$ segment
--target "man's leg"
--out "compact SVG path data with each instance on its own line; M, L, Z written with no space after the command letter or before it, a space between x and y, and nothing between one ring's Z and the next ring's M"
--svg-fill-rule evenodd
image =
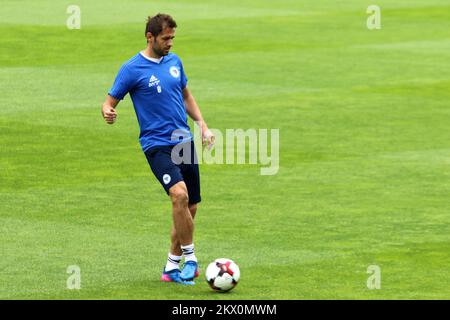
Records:
M179 266L182 258L182 254L181 245L177 235L175 227L173 226L170 234L171 240L171 245L166 264L165 269L166 272L174 270L179 270ZM188 204L188 208L193 219L194 219L197 209L197 204ZM193 277L199 277L199 272L197 271Z
M174 185L169 189L169 194L171 198L173 207L173 218L175 231L183 254L185 258L185 264L181 272L180 277L182 280L189 281L193 280L198 271L197 260L195 253L193 241L193 235L194 229L193 218L189 209L189 199L187 187L184 181L180 181Z
M185 263L180 276L182 280L193 280L194 277L198 277L198 270L197 259L194 252L194 244L192 243L194 228L193 220L197 210L197 203L201 202L200 189L200 180L198 164L195 160L195 149L193 143L191 145L191 153L194 157L191 163L187 163L177 166L183 178L183 181L175 180L173 185L166 189L173 203L173 216L174 220L173 227L171 231L171 245L166 266L167 270L173 269L178 270L183 254L185 259ZM190 219L190 224L185 222ZM186 233L191 236L186 238ZM177 184L175 181L180 181Z
M147 150L145 154L152 171L167 193L169 195L173 205L173 224L182 252L175 250L169 253L166 266L165 266L161 277L161 281L189 284L188 278L181 279L182 272L180 270L179 265L182 253L187 261L191 260L190 266L191 270L193 263L196 267L196 260L194 252L194 247L192 242L194 225L188 206L190 194L187 189L188 187L184 180L183 171L184 167L175 165L172 161L170 147L162 147ZM197 199L194 195L193 200ZM193 272L188 272L189 275Z
M174 255L175 256L181 256L182 254L181 248L181 244L178 238L175 227L173 225L171 232L171 243L170 254ZM197 211L197 204L189 204L188 206L192 219L194 219Z
M180 181L173 186L169 189L169 193L172 203L173 219L175 231L179 242L180 246L184 246L192 244L193 240L193 236L194 226L192 217L188 207L188 202L189 200L187 188L184 181Z
M171 233L171 238L172 242L166 265L161 280L170 282L172 281L179 282L183 280L192 280L194 276L190 277L189 274L193 272L188 273L188 278L181 279L181 274L179 269L179 265L183 253L191 258L195 260L195 271L196 269L196 259L194 254L193 235L194 226L193 223L193 218L189 209L188 203L189 199L186 185L183 180L173 185L169 190L169 195L172 201L173 221L173 229ZM190 284L194 284L193 282L189 281L183 283ZM176 242L176 246L175 248L174 242Z

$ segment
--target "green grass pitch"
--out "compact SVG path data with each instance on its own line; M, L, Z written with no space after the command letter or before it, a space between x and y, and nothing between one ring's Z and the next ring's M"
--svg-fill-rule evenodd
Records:
M0 18L0 299L450 299L450 5L447 0L295 1L105 1L20 1L2 0ZM129 96L119 106L117 124L108 127L100 116L100 107L121 64L145 47L144 30L146 16L160 11L172 14L179 25L173 51L183 59L190 86L211 128L280 129L280 171L274 176L261 176L259 165L201 165L202 201L196 220L195 242L202 273L195 287L184 287L158 282L168 249L171 222L170 203L151 172L138 143L138 125ZM241 268L241 283L229 294L215 294L203 279L205 266L219 256L234 259ZM66 26L68 4L77 4L81 9L81 30L69 30ZM373 3L381 7L381 30L368 30L366 8ZM81 290L67 290L67 269L71 264L81 267ZM381 267L381 290L367 289L368 268L371 264Z

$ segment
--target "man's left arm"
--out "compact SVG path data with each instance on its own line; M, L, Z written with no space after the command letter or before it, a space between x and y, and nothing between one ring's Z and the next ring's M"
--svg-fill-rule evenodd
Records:
M203 118L199 107L194 97L186 86L183 90L183 97L186 108L186 111L188 114L201 129L202 139L203 144L207 143L209 150L214 143L215 137L213 133L209 129L206 123Z

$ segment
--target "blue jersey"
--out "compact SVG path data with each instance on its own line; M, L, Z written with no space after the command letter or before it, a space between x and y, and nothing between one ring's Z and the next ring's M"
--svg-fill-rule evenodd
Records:
M119 100L123 99L126 94L130 94L140 127L140 143L144 152L149 149L156 146L168 146L177 144L181 141L185 142L193 140L187 121L187 115L182 92L188 82L180 59L175 54L170 53L159 62L153 62L139 53L122 65L111 89L109 95Z

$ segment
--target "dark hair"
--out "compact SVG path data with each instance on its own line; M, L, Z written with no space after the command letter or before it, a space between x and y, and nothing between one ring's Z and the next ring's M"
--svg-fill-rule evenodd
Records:
M149 16L147 20L145 32L145 36L149 32L155 37L157 37L162 31L165 27L174 28L178 27L175 21L170 15L166 14L159 13L153 17Z

